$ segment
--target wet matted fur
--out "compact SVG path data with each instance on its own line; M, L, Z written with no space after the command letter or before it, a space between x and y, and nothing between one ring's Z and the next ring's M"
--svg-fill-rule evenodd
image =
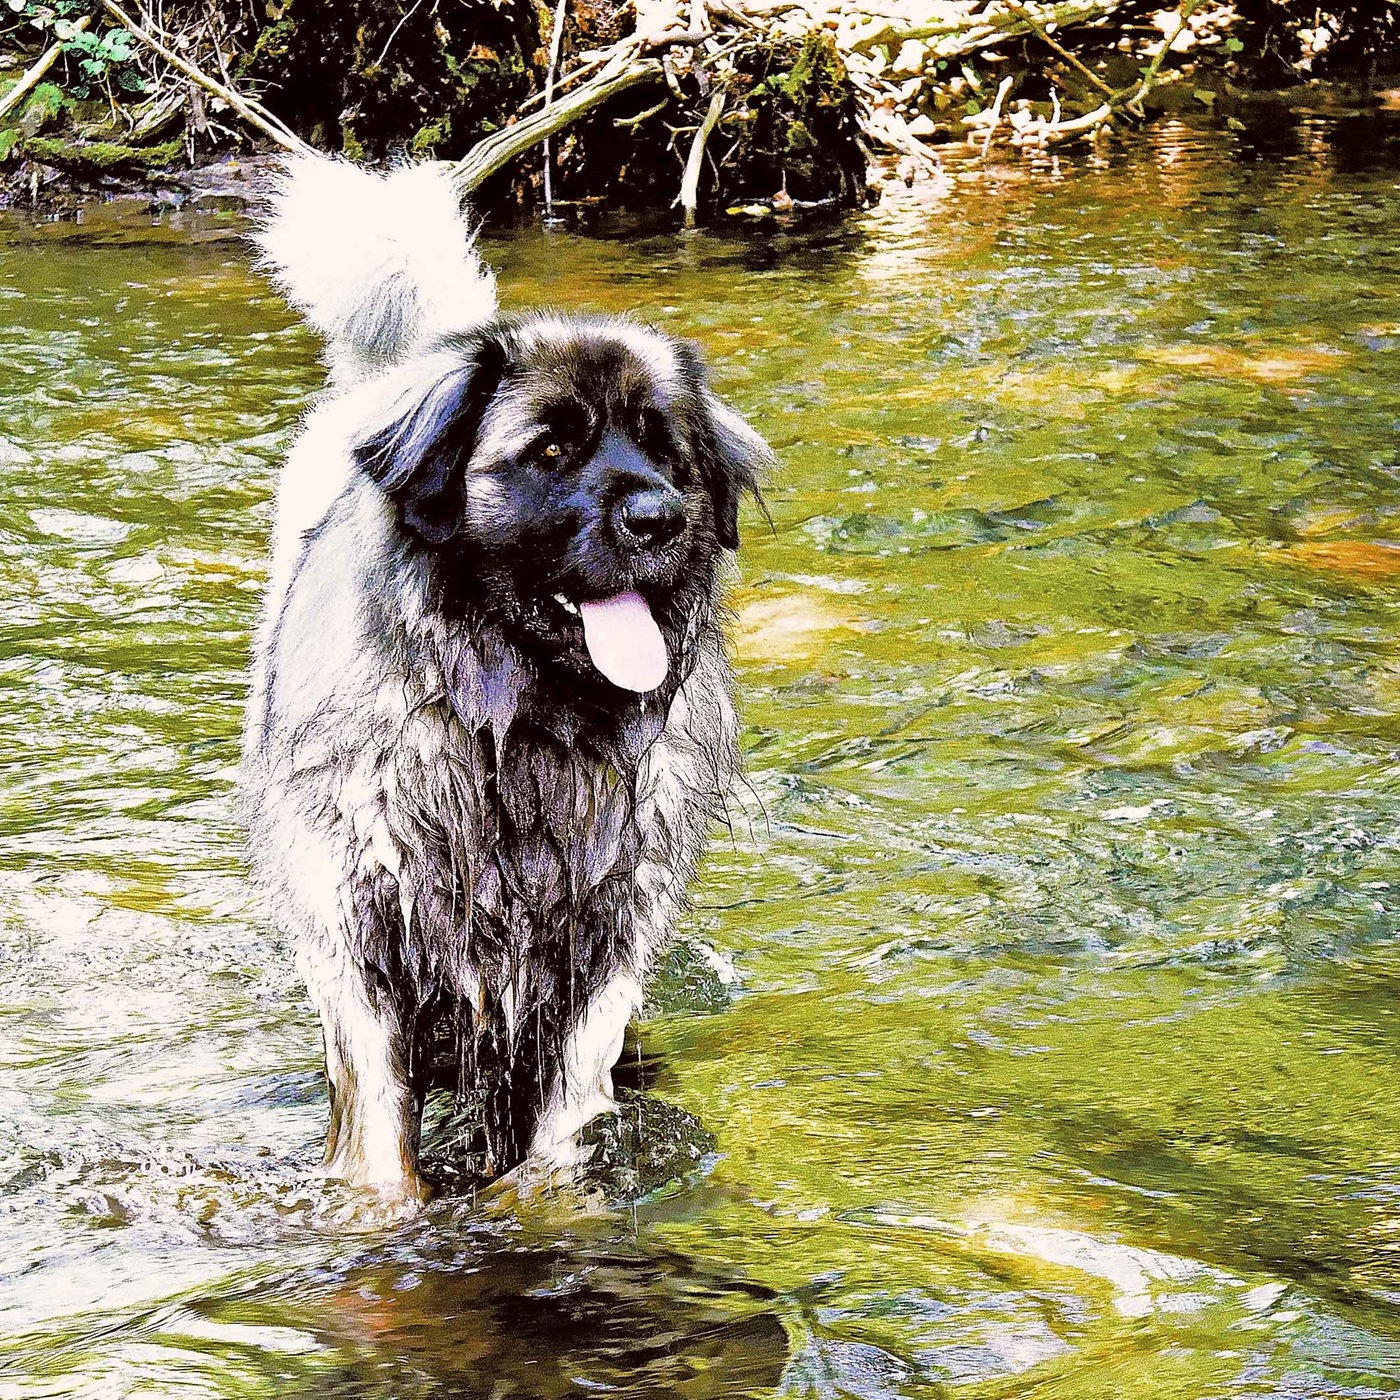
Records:
M737 768L736 728L718 606L721 562L737 545L737 505L769 455L759 437L711 392L695 348L626 321L501 316L443 168L413 165L381 177L333 160L298 162L276 192L260 241L283 293L326 338L331 384L305 421L280 483L271 581L258 640L245 738L244 787L254 865L323 1021L331 1110L326 1159L331 1174L391 1191L418 1192L418 1124L434 1060L452 1059L459 1092L481 1104L483 1157L494 1172L524 1160L570 1164L579 1128L611 1104L611 1075L650 960L680 913L707 831Z

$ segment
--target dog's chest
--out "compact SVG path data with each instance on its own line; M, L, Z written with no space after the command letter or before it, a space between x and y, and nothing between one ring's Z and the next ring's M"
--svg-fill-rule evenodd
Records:
M468 998L502 994L533 1002L565 992L589 995L621 965L636 962L638 930L650 925L646 912L656 883L648 858L666 824L655 803L638 802L637 764L590 742L570 742L519 717L501 734L489 723L467 724L445 700L413 707L389 730L395 737L361 767L360 810L352 819L358 835L358 872L381 910L386 938L399 933L398 969L425 999L441 991Z

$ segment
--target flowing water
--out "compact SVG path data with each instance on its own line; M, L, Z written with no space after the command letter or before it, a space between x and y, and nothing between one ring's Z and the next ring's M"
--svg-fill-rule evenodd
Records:
M1368 1397L1400 1393L1400 867L1394 797L1400 736L1400 130L1388 120L1307 116L1207 136L1170 124L1109 157L975 173L819 229L730 236L522 234L487 239L508 302L633 311L707 346L720 384L777 446L771 530L752 512L734 601L752 791L736 800L638 1043L649 1089L630 1104L653 1167L606 1201L442 1198L419 1221L373 1230L314 1170L326 1114L315 1024L282 946L251 904L231 801L239 719L277 460L317 374L314 344L258 279L221 218L0 230L0 1009L0 1396L705 1396Z

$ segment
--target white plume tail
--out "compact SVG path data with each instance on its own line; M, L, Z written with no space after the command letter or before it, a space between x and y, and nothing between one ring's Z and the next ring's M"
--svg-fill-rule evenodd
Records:
M354 376L400 361L447 335L470 331L491 319L496 310L495 280L480 260L448 166L435 163L408 164L381 175L339 158L295 157L275 185L257 237L265 266L286 298L325 337L331 369Z

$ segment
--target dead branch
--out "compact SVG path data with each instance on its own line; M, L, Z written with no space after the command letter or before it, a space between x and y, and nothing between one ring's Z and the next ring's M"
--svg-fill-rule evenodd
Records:
M547 112L553 102L554 88L559 64L568 0L557 0L553 21L553 26L544 93L544 108ZM552 218L553 195L552 184L552 154L550 137L546 136L542 144L543 174L543 190L546 220Z
M36 63L23 73L15 85L0 100L0 120L18 107L49 71L63 51L65 41L60 41L49 48ZM79 32L86 29L91 21L91 16L83 16L72 24L72 32Z
M1058 97L1052 94L1053 111L1049 120L1022 112L1013 114L1011 121L1013 130L1009 140L1013 146L1040 149L1084 135L1093 136L1110 123L1114 113L1112 105L1106 102L1083 116L1066 120L1061 118Z
M103 8L139 41L164 61L200 87L217 97L246 122L260 131L285 149L297 154L316 154L313 149L257 102L241 95L234 89L215 80L167 46L132 19L112 0L98 0Z
M1033 13L1018 0L1002 0L1006 5L1023 19L1037 38L1111 101L1115 96L1114 91L1075 55L1056 40Z
M659 102L630 117L614 119L614 126L625 130L637 128L650 118L660 113L670 105L671 100L669 95Z
M1163 62L1187 25L1200 0L1182 0L1177 16L1177 22L1171 33L1165 37L1161 46L1144 73L1141 83L1124 105L1128 111L1140 119L1144 115L1141 103L1154 85Z
M891 20L877 20L852 38L849 49L856 53L868 53L880 46L898 47L907 40L916 39L927 44L930 52L937 58L946 59L958 57L1005 40L1033 32L1025 18L1010 10L999 13L989 7L980 14L956 21L940 20L922 24ZM1121 8L1122 0L1062 0L1047 7L1039 17L1042 28L1063 28L1106 16Z
M995 132L1001 123L1003 104L1013 85L1015 80L1013 75L1008 75L1000 82L992 107L987 115L986 128L982 146L981 155L985 159Z
M936 155L910 131L907 123L895 112L870 108L863 112L858 120L862 131L875 147L883 147L909 157L915 165L931 175L942 171L942 166Z
M498 131L479 142L451 168L463 192L469 192L512 160L583 115L632 87L662 78L661 66L656 60L630 56L617 59L592 78L549 107Z
M725 105L725 97L722 89L716 87L710 97L705 116L692 141L680 191L680 199L686 227L694 227L696 220L699 183L701 177L706 143L720 119Z

